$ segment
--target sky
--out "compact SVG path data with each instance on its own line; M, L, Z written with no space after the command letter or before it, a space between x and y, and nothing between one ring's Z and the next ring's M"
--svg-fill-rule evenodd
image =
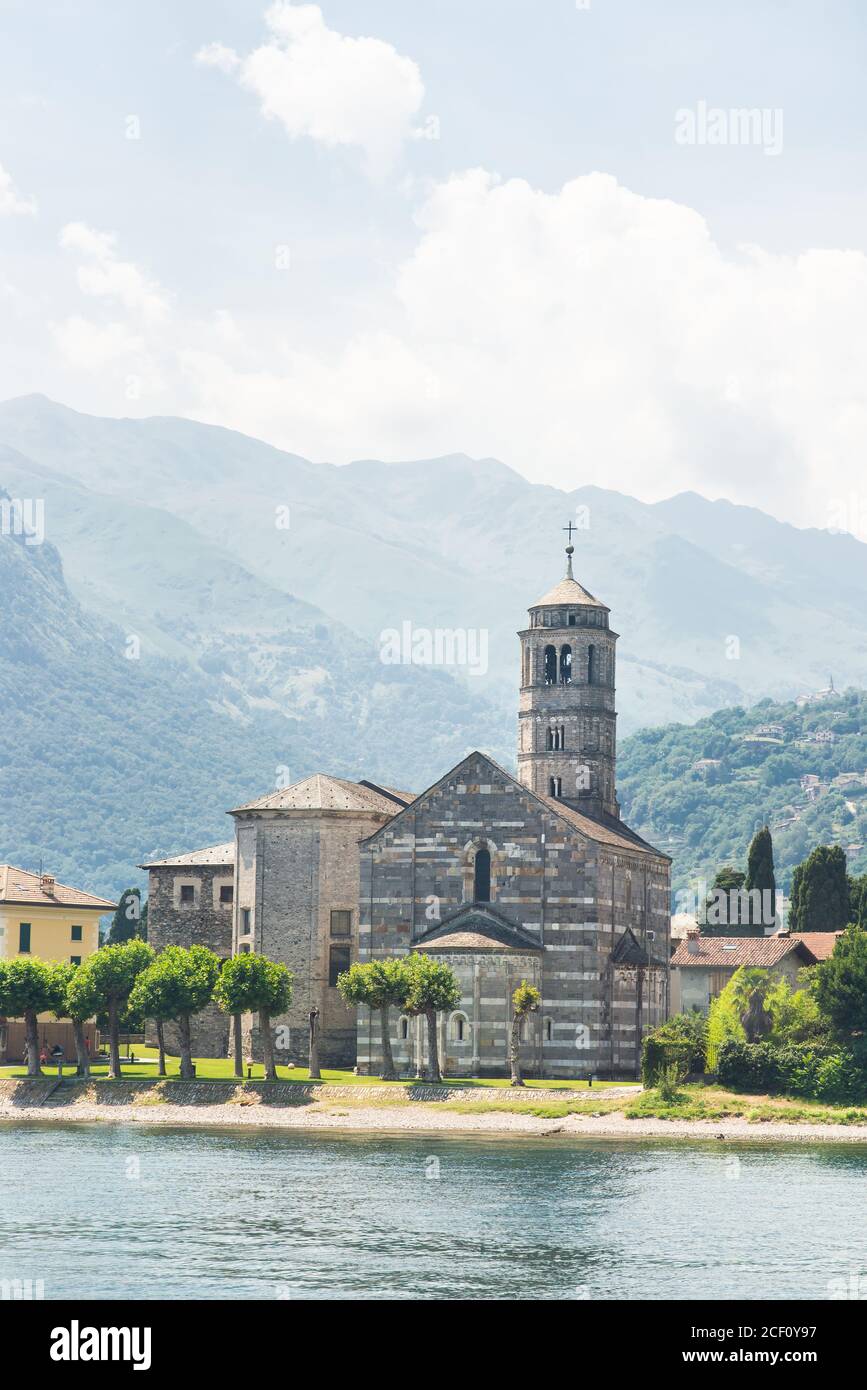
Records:
M867 541L867 95L867 12L861 0L737 0L717 5L672 0L325 0L321 6L236 0L64 3L0 1L0 399L38 391L82 411L113 416L178 414L238 429L315 460L432 458L458 452L500 459L533 481L571 488L594 483L652 501L687 489L756 506L792 523L849 530Z

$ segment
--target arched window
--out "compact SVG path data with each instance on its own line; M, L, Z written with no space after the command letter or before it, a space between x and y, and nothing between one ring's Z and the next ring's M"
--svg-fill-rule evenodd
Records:
M401 1041L406 1041L409 1037L409 1020L407 1016L404 1015L400 1017L398 1027L398 1036Z
M553 1020L549 1017L544 1018L544 1040L549 1043L553 1041Z
M572 677L572 653L571 648L568 644L564 644L561 648L559 666L559 676L560 684L567 684L571 683Z
M552 645L547 645L544 650L544 683L547 685L553 685L557 683L557 655L556 648Z
M469 1041L469 1022L467 1016L462 1012L456 1012L451 1015L449 1022L449 1034L452 1041L461 1042Z
M561 798L561 778L557 777L551 777L549 780L549 795L554 798Z
M588 685L593 685L596 680L596 654L595 647L592 643L588 648L588 662L587 675Z
M476 851L474 866L474 877L473 902L490 902L491 862L490 852L485 848L481 848Z
M546 737L546 749L549 751L554 749L554 731L549 728Z

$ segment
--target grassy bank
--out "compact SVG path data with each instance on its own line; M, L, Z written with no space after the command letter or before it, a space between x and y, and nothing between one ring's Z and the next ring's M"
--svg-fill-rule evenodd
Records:
M811 1102L780 1096L743 1094L729 1091L721 1086L683 1085L674 1099L666 1101L654 1090L640 1092L625 1104L623 1096L604 1096L525 1103L517 1099L484 1102L485 1113L500 1110L511 1113L523 1113L546 1119L561 1119L571 1115L590 1115L597 1116L621 1114L628 1120L655 1119L677 1121L721 1121L734 1118L757 1124L770 1122L798 1124L867 1125L867 1108ZM464 1114L481 1113L481 1104L463 1100L444 1102L445 1108Z
M321 1079L324 1084L374 1086L403 1088L416 1085L415 1078L386 1083L376 1076L360 1076L349 1070L335 1070L322 1068ZM156 1079L156 1049L136 1046L132 1051L139 1062L120 1058L123 1079ZM587 1079L541 1080L526 1078L526 1085L533 1088L555 1091L596 1090L630 1083L595 1081L591 1087ZM196 1079L236 1081L232 1060L215 1058L195 1058ZM472 1088L509 1088L508 1078L445 1078L442 1083L450 1087ZM302 1082L308 1085L310 1080L308 1069L277 1066L277 1077L280 1082ZM26 1076L26 1066L0 1067L0 1077L18 1078ZM169 1079L179 1079L179 1058L167 1055L166 1068ZM107 1079L108 1069L106 1062L93 1065L90 1073L96 1079ZM249 1079L264 1081L264 1067L257 1063L249 1067ZM42 1069L45 1077L57 1077L57 1067L49 1063ZM75 1064L68 1064L62 1069L65 1077L75 1077ZM248 1069L245 1063L245 1078L248 1078Z

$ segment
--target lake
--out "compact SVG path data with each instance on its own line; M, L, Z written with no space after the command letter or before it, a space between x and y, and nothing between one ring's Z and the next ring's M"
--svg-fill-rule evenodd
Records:
M553 1299L792 1298L827 1299L835 1281L867 1272L864 1213L867 1188L867 1149L848 1145L783 1145L680 1141L611 1142L439 1136L390 1136L170 1130L134 1126L0 1125L0 1164L7 1175L0 1207L0 1280L42 1280L45 1298L286 1299Z

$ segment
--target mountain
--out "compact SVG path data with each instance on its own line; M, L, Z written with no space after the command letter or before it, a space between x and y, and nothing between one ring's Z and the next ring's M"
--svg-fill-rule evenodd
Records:
M806 704L765 700L753 707L721 710L691 726L680 724L638 732L621 743L618 761L618 786L623 814L633 828L673 856L673 888L679 893L703 879L709 886L718 869L728 863L745 870L747 848L756 829L768 822L773 834L778 889L789 890L793 868L819 843L843 845L852 875L867 873L867 692L852 690L839 694L830 691Z
M0 587L7 621L0 643L0 690L3 694L0 856L29 867L44 862L104 893L127 885L143 856L181 851L226 836L226 808L316 768L420 791L474 746L513 767L520 628L528 607L561 573L564 524L577 520L576 575L611 607L618 643L620 736L649 725L702 722L720 707L740 708L768 696L784 701L834 680L839 688L867 683L867 547L849 536L792 528L754 510L687 494L650 506L610 490L579 486L568 492L532 483L498 461L449 458L393 464L364 459L344 467L316 464L229 430L180 419L98 419L33 395L0 404L0 489L44 505L45 545L0 533ZM385 661L382 634L407 629L424 634L446 629L482 641L475 667ZM641 818L654 821L630 778L630 754L620 767ZM663 816L660 834L680 834Z
M0 655L0 859L33 868L43 861L60 879L108 895L137 880L135 866L145 859L224 840L231 830L225 812L256 795L325 766L353 779L377 774L390 784L428 785L437 770L457 762L475 740L487 709L444 673L381 664L369 646L309 605L288 603L282 631L272 609L270 631L218 631L210 642L199 636L201 658L194 664L131 648L129 632L85 610L68 590L58 550L48 541L36 545L8 526L0 536L0 594L3 604ZM278 703L269 692L283 691Z
M33 395L0 404L0 483L15 495L45 495L50 537L62 552L71 588L84 604L147 637L157 650L192 662L219 628L267 630L282 598L303 598L377 650L382 630L413 626L487 632L489 670L482 676L453 672L496 706L496 733L481 741L492 750L512 746L518 647L515 637L529 602L551 585L562 565L562 526L578 516L576 575L612 608L612 623L620 633L618 695L621 733L675 719L693 721L725 705L748 704L766 696L785 700L828 683L867 685L867 546L848 535L796 529L752 509L686 494L652 506L599 487L578 487L569 492L530 483L500 462L460 457L393 464L365 460L344 467L316 464L228 430L181 419L96 419Z

